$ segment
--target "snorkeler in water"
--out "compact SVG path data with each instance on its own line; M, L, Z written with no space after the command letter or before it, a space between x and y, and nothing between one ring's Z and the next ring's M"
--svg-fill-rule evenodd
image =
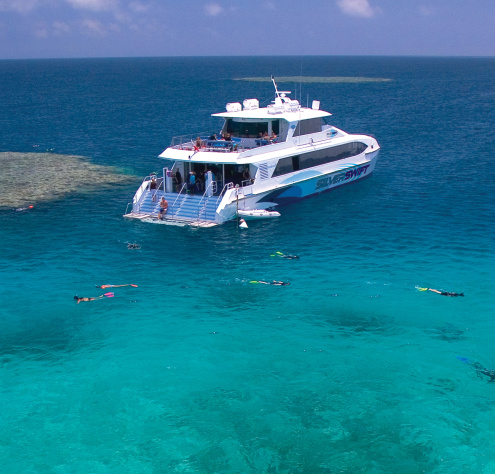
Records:
M286 282L278 281L274 280L270 282L259 280L257 281L250 281L250 283L257 284L262 284L280 286L285 286L290 285L290 282Z
M101 295L97 297L82 297L74 296L74 301L75 299L78 305L81 301L83 302L87 302L101 299L107 297L113 297L114 295L114 293L106 293L103 295Z
M140 248L139 244L135 243L128 243L127 248L130 249L140 249Z
M458 356L457 359L471 366L475 369L477 375L479 376L484 375L490 378L489 382L494 382L495 380L495 370L486 368L481 364L478 362L472 362L468 359L467 358Z
M444 296L456 297L460 296L464 297L464 293L460 293L448 292L438 290L430 288L418 288L419 291L431 291Z
M138 287L138 285L132 284L124 284L116 285L109 284L105 285L101 285L101 286L96 285L97 288L103 289L110 288L123 287L127 286Z
M276 256L287 259L299 259L299 256L293 255L288 255L284 254L281 252L278 251L273 254L270 256L275 257Z

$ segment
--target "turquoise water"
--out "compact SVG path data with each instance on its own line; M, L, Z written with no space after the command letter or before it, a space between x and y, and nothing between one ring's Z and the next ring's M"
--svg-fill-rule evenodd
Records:
M0 151L32 152L53 149L55 153L83 155L97 164L117 166L121 172L137 176L136 182L37 204L29 211L0 210L0 375L0 454L3 472L15 473L324 472L410 473L495 472L495 383L457 359L460 355L494 370L494 228L495 60L470 58L227 58L0 61ZM249 223L248 231L239 231L234 224L198 230L128 221L121 218L142 177L162 165L156 157L177 134L207 130L219 123L208 115L223 110L226 103L257 96L264 105L273 97L272 85L235 81L239 77L308 75L392 78L384 83L282 85L297 92L302 101L317 99L333 114L334 124L350 132L374 134L382 149L373 177L281 209L281 219ZM72 296L99 296L95 285L133 283L140 287L115 288L115 297L76 305ZM418 285L465 293L465 298L450 298L416 290ZM255 279L279 279L292 283L284 287L249 284ZM299 261L270 257L275 250L300 255ZM128 242L139 242L139 250L128 250Z

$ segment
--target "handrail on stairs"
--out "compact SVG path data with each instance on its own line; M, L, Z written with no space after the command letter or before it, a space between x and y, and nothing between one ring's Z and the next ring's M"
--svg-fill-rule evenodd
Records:
M178 194L171 207L172 207L173 210L174 208L174 207L177 201L182 193L183 189L187 186L187 183L184 183L181 188ZM176 214L175 212L174 216Z
M151 201L154 202L156 202L156 197L161 187L163 188L163 192L165 192L165 183L163 178L158 178L157 182L157 186L154 193L152 193ZM151 193L151 188L150 191Z
M223 188L217 199L216 203L217 207L219 202L223 197L223 196L227 190L232 189L234 186L232 182L228 182L230 183L226 183Z
M208 195L208 191L211 187L212 192L212 196L215 193L216 189L216 181L211 181L207 188L206 188L204 193L199 203L198 204L198 216L197 221L199 224L201 214L205 209L206 208L207 200L205 197L209 197ZM200 206L204 198L206 200L205 201L202 207Z

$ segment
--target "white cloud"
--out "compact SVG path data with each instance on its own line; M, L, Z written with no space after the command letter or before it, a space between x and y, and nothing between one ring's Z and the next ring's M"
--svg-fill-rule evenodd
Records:
M67 0L67 2L75 8L93 11L95 12L106 11L111 11L115 10L118 6L118 0Z
M223 12L223 7L220 5L216 3L211 3L206 5L205 6L205 11L208 16L216 16Z
M89 32L94 33L100 36L105 36L107 33L107 31L102 23L96 20L92 19L86 19L81 22L84 29L88 30Z
M144 13L150 10L150 5L137 1L133 1L129 3L129 9L134 12L137 13Z
M370 5L368 0L337 0L337 4L340 9L344 13L348 15L369 18L373 17L375 13L374 9Z
M52 26L53 26L53 33L58 36L61 36L70 33L71 29L69 25L67 23L63 22L55 21Z
M113 11L113 16L116 21L122 24L128 24L132 22L132 16L128 14L130 13L119 11L115 11L114 13Z
M38 0L0 0L0 11L11 11L24 14L30 12L36 8L38 4Z

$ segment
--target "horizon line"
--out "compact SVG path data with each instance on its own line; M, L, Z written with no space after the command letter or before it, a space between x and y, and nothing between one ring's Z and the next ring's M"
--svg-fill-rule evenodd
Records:
M299 59L305 57L312 58L405 58L455 59L494 59L495 56L485 55L463 55L407 54L396 54L392 55L382 54L355 54L337 55L309 54L303 55L299 54L281 54L275 55L261 54L259 55L171 55L159 56L155 55L143 56L85 56L63 57L30 57L8 58L0 58L0 61L46 60L85 60L89 59L94 60L123 59L156 59L179 58L192 58L196 59L209 58L297 58Z

